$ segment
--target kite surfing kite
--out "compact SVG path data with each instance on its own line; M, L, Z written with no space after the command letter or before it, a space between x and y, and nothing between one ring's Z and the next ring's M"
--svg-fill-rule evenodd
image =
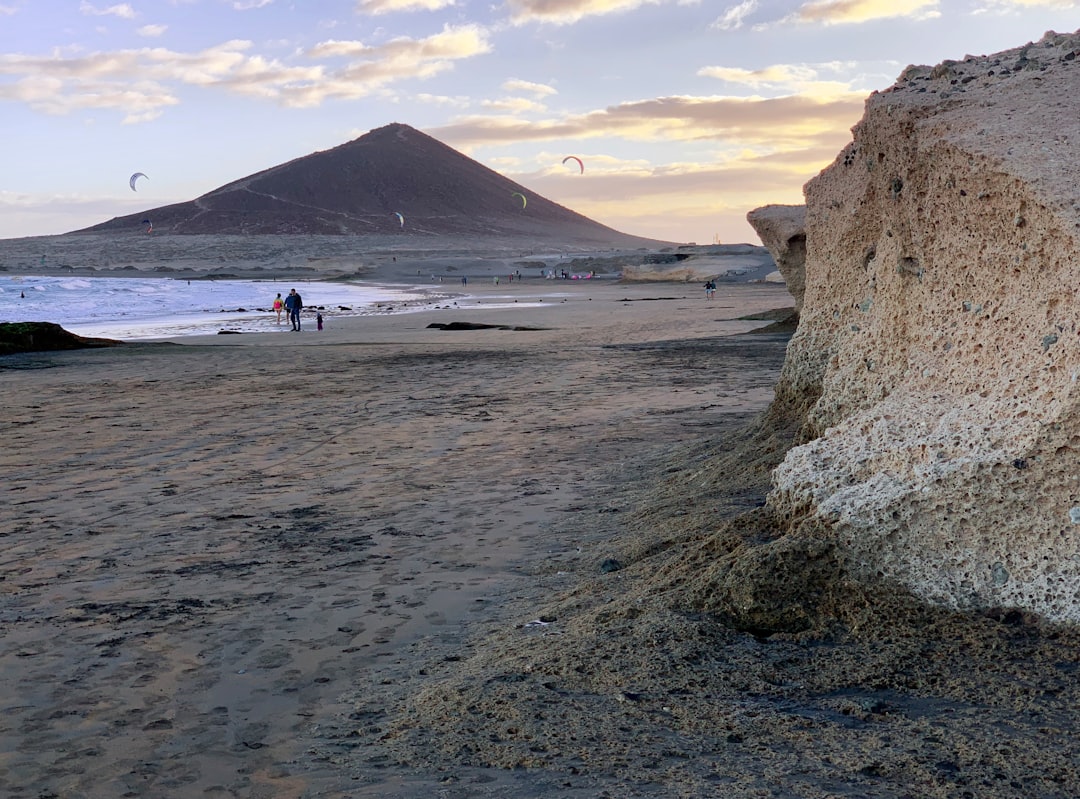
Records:
M145 174L140 172L135 172L129 179L129 185L132 191L136 191L136 182L139 177L149 179Z
M398 218L401 229L404 227L404 216L399 212L392 212Z
M522 204L523 211L527 204L526 196L519 192L514 192L511 196L520 197Z
M584 166L582 161L579 157L570 155L564 158L561 162L565 165L568 161L575 161L579 167L579 174L583 174L584 170Z

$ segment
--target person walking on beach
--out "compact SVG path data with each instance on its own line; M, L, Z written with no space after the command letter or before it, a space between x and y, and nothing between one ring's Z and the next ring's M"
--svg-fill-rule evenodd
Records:
M280 325L282 318L282 313L284 309L284 302L280 293L277 293L277 295L273 302L272 307L276 314L277 324Z
M704 286L706 292L706 296L707 300L712 300L715 294L716 288L715 282L710 279Z
M320 311L316 316L317 331L323 331L323 317Z
M303 306L301 295L298 294L295 289L291 289L288 296L284 299L284 307L288 312L293 331L301 331L300 317L300 313Z

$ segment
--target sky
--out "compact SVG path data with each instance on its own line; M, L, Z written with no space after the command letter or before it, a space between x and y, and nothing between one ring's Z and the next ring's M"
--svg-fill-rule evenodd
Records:
M400 0L97 0L0 0L0 238L61 234L123 215L194 198L236 179L353 139L394 121L415 127L547 198L626 233L675 242L761 243L744 218L756 206L802 203L802 185L830 164L849 140L870 92L891 86L905 66L992 53L1080 28L1080 0ZM133 192L128 176L144 172Z

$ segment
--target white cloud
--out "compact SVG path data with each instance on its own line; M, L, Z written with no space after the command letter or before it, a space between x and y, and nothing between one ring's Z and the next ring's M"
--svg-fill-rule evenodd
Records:
M857 72L857 65L849 62L830 62L823 64L780 64L752 70L737 67L707 66L698 70L698 75L715 78L730 84L747 87L755 91L768 91L775 94L798 95L808 98L840 98L856 95L863 98L871 88L857 86L856 81L866 81L866 77ZM844 80L826 80L822 73L845 76Z
M234 10L243 11L258 9L272 4L274 0L237 0L232 6Z
M987 12L1007 13L1012 12L1020 12L1034 8L1068 9L1080 7L1080 0L984 0L975 11L976 14Z
M539 112L545 110L545 106L532 100L524 98L504 98L495 100L485 100L481 102L481 106L499 111L504 111L514 113Z
M442 95L436 95L425 93L419 93L413 96L417 102L438 106L466 108L471 104L471 100L467 97L461 96L454 97Z
M120 4L109 6L105 8L98 8L90 3L83 0L80 5L79 9L82 14L93 16L115 16L126 19L134 19L136 15L134 9L128 4Z
M10 16L15 14L19 11L16 7L0 5L0 16Z
M784 22L811 23L828 25L845 24L857 24L881 19L906 18L921 20L939 17L939 0L811 0L801 5L793 14L785 18Z
M502 84L502 88L506 91L513 92L524 92L533 94L537 96L550 96L558 93L556 89L548 85L517 79L509 79Z
M454 0L358 0L356 7L357 13L372 15L379 15L398 12L429 11L435 11L456 5Z
M758 9L758 0L745 0L737 5L729 7L721 16L710 25L711 28L721 30L736 30L742 27L746 18Z
M141 27L136 30L137 34L144 37L151 38L158 37L164 34L169 27L165 25L157 24L155 25L146 25Z
M733 147L761 154L802 149L823 140L836 152L850 140L850 129L862 115L864 95L851 95L827 99L793 96L774 98L760 98L671 96L628 102L586 113L551 119L529 120L516 116L465 116L428 132L458 149L470 150L480 147L523 142L596 139L613 136L627 141L715 141L728 149Z
M543 22L562 25L574 23L586 17L605 15L633 10L645 5L661 5L669 0L507 0L506 4L511 13L512 21L516 24L524 24L532 22Z
M296 65L250 53L252 42L235 40L192 53L153 48L65 56L57 52L48 56L0 55L0 76L11 76L13 80L0 83L0 100L19 101L43 113L58 115L94 108L123 111L127 122L148 120L176 102L176 85L210 88L271 100L289 107L313 107L330 98L349 99L367 96L394 82L426 78L452 68L455 61L490 51L487 31L477 26L448 27L423 39L398 38L372 47L359 42L325 42L300 55L310 63ZM331 67L317 61L342 57L349 60L343 65Z

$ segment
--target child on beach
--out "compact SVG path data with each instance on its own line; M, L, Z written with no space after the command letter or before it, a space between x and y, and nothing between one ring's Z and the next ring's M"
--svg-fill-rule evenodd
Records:
M281 325L281 318L284 307L284 302L280 293L279 292L274 300L272 307L276 314L277 318L277 324Z

